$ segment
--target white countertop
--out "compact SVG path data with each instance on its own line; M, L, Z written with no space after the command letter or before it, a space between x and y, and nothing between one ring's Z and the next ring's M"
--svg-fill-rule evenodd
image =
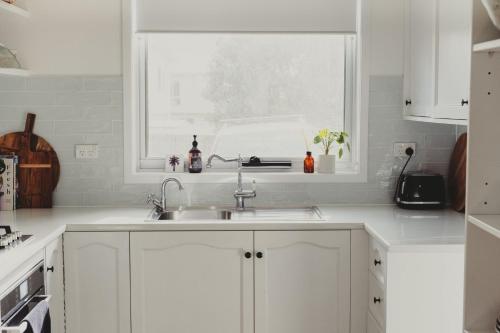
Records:
M19 230L26 234L31 234L35 236L32 240L12 249L0 251L0 280L12 270L41 250L50 242L66 231L125 231L220 230L305 230L366 229L369 234L377 239L390 251L398 251L463 250L465 222L464 215L449 210L427 211L413 211L403 210L391 205L379 205L377 206L319 206L323 219L314 221L212 221L194 222L182 221L144 222L150 210L138 208L63 208L23 210L12 212L0 212L0 225L10 225L15 230Z

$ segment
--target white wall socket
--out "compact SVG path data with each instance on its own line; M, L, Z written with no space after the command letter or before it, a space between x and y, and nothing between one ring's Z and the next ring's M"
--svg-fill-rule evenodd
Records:
M98 157L98 145L94 144L81 144L75 146L76 159L97 159Z
M396 157L407 157L406 150L408 148L412 148L414 152L415 155L416 153L416 143L415 143L409 142L411 143L394 143L393 150L393 156Z

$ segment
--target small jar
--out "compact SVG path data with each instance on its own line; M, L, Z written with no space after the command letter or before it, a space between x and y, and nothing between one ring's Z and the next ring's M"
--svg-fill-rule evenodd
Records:
M314 157L313 159L312 154L310 151L306 151L306 156L304 160L304 173L314 173Z

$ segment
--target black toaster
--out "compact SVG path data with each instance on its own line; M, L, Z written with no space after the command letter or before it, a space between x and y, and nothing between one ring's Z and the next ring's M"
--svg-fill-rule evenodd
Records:
M405 209L432 209L443 208L446 202L445 185L444 177L442 175L418 172L410 172L401 176L397 185L397 190L395 198L398 206Z

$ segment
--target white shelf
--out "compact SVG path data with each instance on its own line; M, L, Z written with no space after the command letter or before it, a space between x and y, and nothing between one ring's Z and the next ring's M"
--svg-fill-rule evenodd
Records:
M495 333L495 330L493 329L491 330L464 330L464 333Z
M445 124L460 125L467 126L468 124L468 120L458 119L457 119L435 118L422 116L411 116L405 115L404 118L406 120L423 122L432 123Z
M20 7L14 4L10 4L2 0L0 0L0 12L8 12L24 17L28 17L31 15L30 14L27 10Z
M471 215L468 217L468 221L483 230L496 237L500 239L500 215Z
M26 70L22 69L8 68L0 68L0 76L21 76L25 77L30 75L30 72Z
M489 41L480 43L474 44L473 49L474 52L493 52L500 51L500 39L496 39L496 40Z

